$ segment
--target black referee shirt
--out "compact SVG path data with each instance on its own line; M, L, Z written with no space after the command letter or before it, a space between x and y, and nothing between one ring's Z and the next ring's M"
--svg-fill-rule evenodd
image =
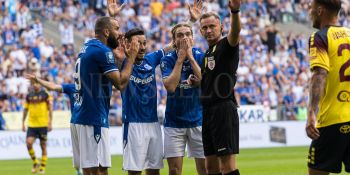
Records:
M224 101L232 100L236 104L237 104L236 100L234 96L234 88L236 81L236 72L238 67L239 59L239 44L234 47L230 47L227 37L220 40L216 45L212 46L207 50L204 61L201 67L202 69L202 75L201 88L202 92L201 99L203 106L211 106Z

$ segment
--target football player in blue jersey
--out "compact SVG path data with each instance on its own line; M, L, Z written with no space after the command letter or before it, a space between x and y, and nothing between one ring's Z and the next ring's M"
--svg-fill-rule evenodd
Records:
M30 74L24 74L24 77L29 80L33 82L39 83L42 86L46 88L51 91L55 91L57 92L66 94L69 97L70 101L71 119L70 123L74 123L74 122L76 118L74 110L75 96L76 98L77 92L74 84L61 84L61 85L53 83L53 82L46 81L34 75ZM78 163L73 163L74 166L76 170L76 175L82 175L82 173L81 171ZM72 145L73 149L77 149L78 145ZM77 161L76 160L75 161L73 156L73 162Z
M169 52L172 48L172 44L169 44L163 49L146 54L146 38L145 33L142 29L134 28L125 33L125 38L128 45L133 40L137 40L140 46L137 55L132 71L128 85L124 91L122 91L123 109L123 140L124 144L123 157L123 169L128 171L128 175L141 175L142 171L145 170L147 175L159 175L159 169L163 168L163 148L161 127L158 121L157 110L157 96L156 73L156 68L159 64L161 59L164 55L164 53ZM126 58L122 63L122 70L124 69Z
M167 158L170 175L180 175L182 171L183 156L185 155L185 148L187 144L188 156L195 158L197 173L201 175L206 174L204 154L203 148L201 127L202 123L202 108L199 97L200 95L200 87L197 85L201 79L201 70L200 66L204 57L204 53L199 48L193 48L193 35L192 28L189 24L183 23L175 25L172 29L172 38L175 45L176 51L171 52L161 59L161 67L164 85L168 91L164 125L164 150L165 158Z
M202 123L202 108L199 97L200 93L199 83L201 79L201 70L200 66L204 57L204 53L199 48L193 48L193 33L192 28L189 24L181 23L174 26L171 31L174 44L176 51L171 52L161 59L161 68L164 85L168 92L164 124L164 150L165 158L167 158L170 175L180 175L182 171L183 156L185 155L185 148L187 144L188 156L195 158L197 173L200 175L206 174L205 163L202 139L202 131L201 127ZM200 16L202 5L202 1L194 1L194 5L188 5L192 23Z
M75 87L78 92L77 100L75 105L76 119L71 130L73 138L72 142L78 142L79 147L75 154L73 151L73 156L77 158L81 168L83 168L84 174L95 174L104 175L108 174L108 167L111 167L111 161L109 135L109 126L108 117L110 102L110 98L112 90L112 85L120 90L125 89L128 83L134 62L139 48L139 44L136 40L132 40L129 47L125 47L125 51L128 56L122 71L119 71L116 65L114 53L111 51L119 46L122 42L118 42L119 35L119 24L117 20L112 17L101 17L96 21L95 28L95 38L86 42L82 48L78 56L75 67ZM109 14L113 16L118 13L120 9L114 1L108 0L109 8L115 7L115 14Z

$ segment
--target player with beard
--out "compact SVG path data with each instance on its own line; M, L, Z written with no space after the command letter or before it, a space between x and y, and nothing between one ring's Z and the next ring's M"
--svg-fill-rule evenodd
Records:
M159 169L163 168L163 148L161 127L158 121L157 110L157 95L156 72L156 68L159 64L162 57L172 49L172 44L168 44L165 48L157 51L146 54L146 38L145 33L142 29L134 28L125 33L125 37L128 46L134 40L138 41L140 46L137 55L132 71L129 83L125 90L122 91L123 107L123 142L124 146L123 153L123 169L128 171L128 175L141 175L142 171L145 170L147 175L159 175ZM121 65L123 71L127 62L125 58Z
M330 173L340 173L342 169L342 162L345 166L345 171L350 172L350 108L349 97L350 77L349 73L350 59L350 32L349 28L338 26L338 15L341 8L341 0L312 0L310 7L310 16L313 23L313 27L319 30L311 35L309 42L310 66L312 74L310 82L310 88L307 123L306 128L307 134L312 140L309 150L308 161L309 175L327 175Z
M129 56L122 71L118 70L112 50L118 47L119 27L118 21L110 17L101 17L96 21L95 28L95 38L90 40L85 43L80 52L76 61L74 78L77 94L75 106L76 120L71 124L72 140L73 145L77 145L77 149L73 151L74 160L75 167L82 167L84 174L108 175L108 167L111 167L111 159L109 137L109 129L108 117L110 102L110 98L112 90L112 85L121 91L126 88L139 47L139 43L135 40L131 41L130 47L124 49ZM114 7L116 14L121 10L116 4L109 1L109 8Z

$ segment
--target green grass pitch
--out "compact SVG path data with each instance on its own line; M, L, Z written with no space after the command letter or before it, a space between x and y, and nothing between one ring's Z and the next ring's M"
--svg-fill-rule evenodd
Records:
M251 149L241 149L240 153L238 156L238 166L242 175L307 175L307 168L306 164L308 147L285 147L283 148L273 148ZM31 171L32 161L28 159L26 160L12 160L0 161L1 175L32 175ZM74 175L75 171L72 167L71 158L48 158L46 175ZM109 169L109 175L126 175L127 173L121 170L122 160L122 156L112 156L112 165L113 167ZM185 157L182 175L196 175L194 160L186 158ZM168 174L166 161L164 161L165 168L161 170L161 174L164 175ZM344 171L341 175L346 175Z

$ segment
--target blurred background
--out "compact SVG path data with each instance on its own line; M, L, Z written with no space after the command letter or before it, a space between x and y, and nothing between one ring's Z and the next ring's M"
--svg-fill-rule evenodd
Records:
M237 159L243 174L256 175L301 175L306 173L307 146L310 142L304 130L307 113L306 107L308 102L308 81L310 77L308 49L308 38L313 31L308 16L308 7L311 0L244 0L240 11L242 26L240 48L240 61L237 73L238 79L235 89L236 97L239 103L240 129L240 148L259 148L257 149L244 149ZM30 89L30 82L23 78L23 72L37 73L44 79L57 83L73 83L73 75L76 56L84 42L94 37L94 23L98 17L106 15L107 0L0 0L0 130L5 130L0 133L0 160L1 174L10 175L28 174L32 165L25 147L25 133L21 131L23 105L26 95ZM147 52L159 50L171 40L170 30L173 25L189 20L186 5L194 0L119 0L119 4L126 3L125 7L118 18L122 32L135 27L141 27L147 32ZM69 127L70 115L70 103L67 96L52 92L53 100L53 123L54 129L48 136L48 155L51 161L46 172L51 175L73 174L74 170L71 166L71 144ZM112 174L121 174L122 132L121 127L111 127L111 151L113 158ZM224 36L228 33L230 24L228 4L228 0L205 0L203 12L216 11L220 16L224 26ZM122 103L119 91L114 90L112 97L109 118L111 126L121 126ZM159 68L157 74L158 106L158 116L161 123L164 117L166 100L166 91L162 83ZM350 26L350 0L344 0L339 22L343 26ZM193 27L195 46L203 50L207 49L206 41L200 35L198 21ZM184 174L195 174L195 165L192 160L185 159ZM282 147L280 148L260 149L264 147ZM60 159L51 159L51 157L68 157ZM163 168L162 174L166 174L167 168ZM40 150L37 142L34 149ZM12 161L8 159L24 159Z
M309 59L307 52L308 46L308 38L312 31L308 17L308 6L309 0L243 0L241 11L242 28L240 50L240 62L238 72L238 81L235 88L236 96L241 107L241 116L244 112L252 113L256 116L241 117L241 122L293 120L306 120L306 107L308 99ZM72 82L72 76L76 55L83 43L94 36L94 24L97 18L106 14L107 0L0 0L0 85L1 129L9 129L14 128L3 120L23 110L23 102L30 86L29 82L23 78L23 71L38 70L42 78L59 84ZM192 0L153 0L149 1L133 0L120 0L120 4L127 3L119 17L122 33L134 27L142 27L147 33L147 51L157 51L171 41L170 30L173 25L179 22L187 21L189 16L186 7L187 2L192 3ZM227 6L228 0L205 0L203 12L215 11L219 13L224 25L224 34L227 34L230 25L229 18L230 13ZM112 96L110 117L111 125L121 125L122 104L119 91L115 91ZM166 103L166 92L161 81L160 70L157 74L159 117L163 119ZM54 101L53 105L55 111L69 111L69 98L62 94L52 93ZM344 1L342 10L340 14L340 24L346 26L350 25L350 1ZM207 46L205 40L200 36L198 21L193 27L195 42L195 46L205 50ZM257 118L259 111L263 111L263 118Z

